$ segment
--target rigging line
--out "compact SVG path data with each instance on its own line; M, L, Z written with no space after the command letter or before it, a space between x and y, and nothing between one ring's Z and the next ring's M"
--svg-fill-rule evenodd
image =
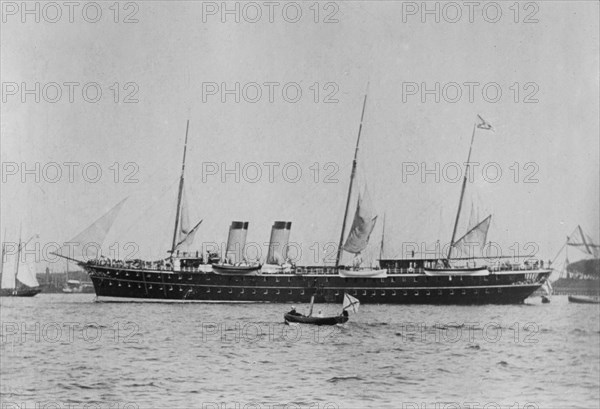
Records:
M124 230L123 234L127 233L135 226L137 226L138 222L147 215L147 214L156 204L159 198L162 198L167 191L173 188L173 186L180 180L176 179L174 182L169 185L162 191L161 191L159 195L155 195L153 199L142 214L137 218Z
M437 199L437 200L433 202L428 206L420 212L417 215L412 221L417 220L425 213L430 209L435 206L440 206L442 202L442 199ZM406 224L401 225L400 229L394 231L404 230L403 229L410 225L408 223L404 223ZM400 250L400 252L395 253L393 257L391 258L395 258L401 255L402 250ZM389 222L388 224L388 229L389 227Z

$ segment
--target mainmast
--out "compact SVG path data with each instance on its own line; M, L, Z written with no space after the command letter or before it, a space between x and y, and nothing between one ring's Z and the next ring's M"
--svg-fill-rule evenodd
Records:
M6 227L4 233L4 238L2 243L2 247L0 265L0 278L3 272L4 260L5 253L6 239Z
M384 211L383 219L382 234L381 241L379 258L380 260L383 258L384 250L385 230L385 213Z
M15 268L14 285L13 287L16 292L17 284L17 278L19 267L20 262L21 246L21 241L22 235L21 237L22 231L22 223L20 226L19 237L18 248Z
M336 260L336 267L339 266L341 256L347 218L354 179L356 171L357 163L357 158L359 147L361 133L362 129L365 110L367 98L367 94L365 94L364 98L362 111L360 124L358 134L355 151L354 157L352 165L351 175L347 199L341 232L338 250Z
M475 133L477 125L474 124L472 133L472 137L468 155L461 191L457 213L454 226L451 240L450 245L448 252L447 259L449 260L451 255L452 249L455 243L456 234L461 212L467 182L470 160Z
M183 154L182 167L179 185L177 206L175 222L171 253L174 254L177 243L177 237L179 226L180 221L181 203L183 193L184 183L184 176L186 156L187 145L189 125L189 120L188 118L186 128L186 133Z

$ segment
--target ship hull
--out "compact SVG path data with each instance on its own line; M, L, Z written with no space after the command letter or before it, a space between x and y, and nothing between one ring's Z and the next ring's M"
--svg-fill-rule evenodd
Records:
M252 276L242 275L221 275L209 273L127 269L94 265L83 265L90 275L99 301L221 302L225 303L236 302L306 303L314 294L316 303L342 303L344 292L359 298L362 304L423 304L446 305L520 304L541 286L543 279L549 275L550 270L542 270L496 274L484 277L478 276L429 277L423 274L400 274L379 278L341 277L337 275L317 274L270 274Z
M15 291L14 289L0 289L0 297L33 297L41 292L41 288L19 288Z

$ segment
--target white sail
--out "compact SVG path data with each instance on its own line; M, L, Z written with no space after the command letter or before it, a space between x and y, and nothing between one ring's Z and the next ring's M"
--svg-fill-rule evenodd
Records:
M478 254L481 255L487 239L487 235L490 225L491 219L491 215L485 219L470 230L462 237L453 244L451 251L451 258L470 258L474 257Z
M1 280L1 289L14 289L16 284L15 281L15 275L16 265L15 267L16 253L10 257L5 255Z
M101 247L108 233L127 198L125 198L72 239L65 245L58 250L57 254L83 261L90 259L97 258L100 256Z
M343 308L343 310L347 310L347 311L355 313L359 311L358 310L360 304L359 300L346 293L344 293Z
M370 236L375 226L377 216L373 216L370 198L366 189L365 190L363 195L359 195L356 212L350 232L343 247L344 250L350 253L357 254L363 251L367 247Z
M177 234L176 243L183 243L188 235L191 231L192 227L189 220L189 213L185 188L182 192L181 204L181 208L179 218L179 222L178 224L179 228Z
M35 262L31 261L26 261L24 262L20 262L18 271L17 276L17 280L21 283L29 287L38 287L39 284L36 278L36 273Z
M467 227L467 232L475 228L478 223L479 217L478 211L476 211L475 207L471 201L471 208L470 215Z
M191 250L197 230L200 225L204 220L200 220L189 232L184 233L185 235L182 234L183 238L175 245L175 250L187 251Z
M183 189L182 194L181 208L178 226L178 231L174 250L185 251L190 251L192 248L196 232L203 220L202 220L193 226L190 223L187 198L186 197L185 189Z

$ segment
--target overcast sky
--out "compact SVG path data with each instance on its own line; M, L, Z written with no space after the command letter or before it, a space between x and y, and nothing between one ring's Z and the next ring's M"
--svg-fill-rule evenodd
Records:
M453 163L464 163L477 113L492 125L496 132L477 130L471 161L479 162L466 194L464 224L473 201L482 218L494 214L488 238L501 244L509 255L511 243L537 243L540 257L552 258L578 223L597 241L599 228L599 3L595 1L521 3L518 9L502 2L499 11L485 2L471 10L460 1L461 13L439 4L440 16L421 14L420 2L301 2L286 6L285 1L271 10L262 3L227 3L231 9L240 8L239 22L230 14L220 15L222 2L121 2L117 14L112 2L74 9L70 23L68 7L60 4L62 15L40 5L40 23L34 15L22 14L21 3L3 3L0 52L2 84L1 153L3 175L1 201L2 234L15 241L21 222L24 236L39 233L41 243L67 241L122 199L130 196L106 242L137 242L142 257L160 258L170 246L186 121L190 120L186 185L192 221L203 219L196 241L225 241L230 220L250 221L248 241L266 243L274 220L292 220L291 240L303 244L303 262L314 263L317 242L322 256L325 243L338 242L365 90L370 82L359 154L358 188L367 185L379 219L371 241L377 246L381 236L382 216L386 213L386 253L400 254L402 242L449 242L461 188ZM222 162L231 170L240 163L240 183L231 174L221 181ZM39 163L39 181L23 172L23 163L31 170ZM66 161L79 163L70 182ZM266 162L278 162L272 184ZM222 87L233 89L240 83L239 94L222 94ZM438 162L439 174L420 175L423 166L435 171ZM253 161L261 166L262 177L256 177ZM97 167L103 172L98 182L92 183ZM74 83L73 103L66 83ZM298 167L303 175L293 183ZM87 163L87 182L81 173ZM23 96L23 86L34 91ZM63 172L57 178L55 162ZM434 91L422 96L423 87ZM287 180L281 172L287 163ZM329 175L335 183L323 183Z

